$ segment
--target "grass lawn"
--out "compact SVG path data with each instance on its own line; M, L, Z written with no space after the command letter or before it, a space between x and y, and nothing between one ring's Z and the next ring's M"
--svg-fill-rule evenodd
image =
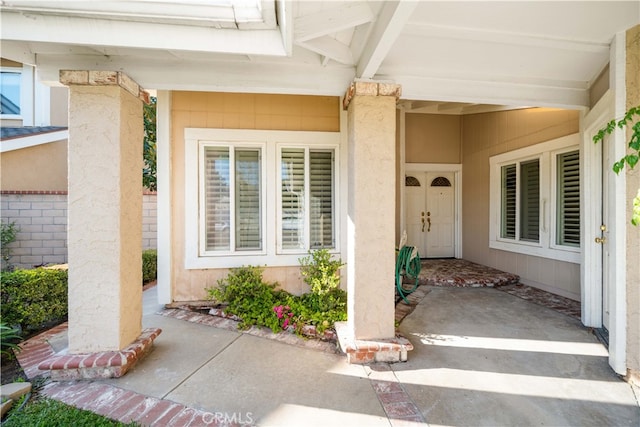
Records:
M137 423L124 424L93 413L89 411L79 409L54 400L43 398L39 398L29 402L19 411L16 410L19 405L17 405L9 412L8 417L2 423L2 427L67 427L71 426L78 427L106 427L137 426Z

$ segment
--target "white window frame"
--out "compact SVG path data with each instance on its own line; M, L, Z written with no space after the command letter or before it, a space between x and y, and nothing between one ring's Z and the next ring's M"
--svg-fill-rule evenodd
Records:
M278 254L307 254L310 248L310 196L309 186L310 164L310 150L332 150L334 158L333 171L334 176L333 191L333 212L334 242L334 248L326 248L330 253L338 252L339 242L337 230L339 217L338 180L339 150L339 144L330 144L328 145L320 143L294 144L279 143L277 146L277 204L277 246L276 250ZM283 149L303 149L305 153L305 164L304 168L305 178L305 193L304 208L305 212L304 225L304 241L307 243L305 248L286 249L282 247L282 177L280 171L282 152Z
M186 128L184 132L185 138L184 152L185 160L184 183L185 193L184 219L185 229L185 269L231 268L246 265L299 266L299 257L307 252L298 250L293 253L278 253L279 228L280 192L278 185L280 178L279 147L307 147L313 149L333 149L335 158L334 169L334 207L335 247L330 252L340 256L340 227L346 214L340 202L343 196L340 184L341 167L339 161L339 156L341 149L341 134L336 132L274 131L200 128ZM239 148L262 146L262 195L263 247L261 251L247 251L202 253L200 245L204 234L202 226L200 205L201 191L200 161L202 146L211 145L234 145Z
M556 159L558 154L581 149L579 134L574 134L490 157L490 235L489 244L490 248L576 263L580 262L581 247L558 245L556 237L556 222L557 208L556 204L557 186ZM516 221L516 239L501 238L502 182L501 172L503 167L514 163L518 165L522 162L537 158L540 162L540 233L538 242L534 242L517 240L520 232L519 227L519 217ZM520 170L517 166L517 204L519 204ZM582 161L580 166L582 170Z
M1 114L0 118L4 120L22 120L22 126L34 126L34 68L28 65L24 65L21 67L0 67L0 71L3 72L20 73L20 114Z
M265 147L265 143L221 142L199 141L198 156L199 200L203 200L205 191L205 176L204 172L205 150L208 147L218 147L229 148L229 155L230 171L235 171L235 151L239 149L256 149L260 150L260 192L261 214L261 237L260 235L262 249L250 250L240 250L234 249L236 241L235 206L235 173L230 173L229 179L230 189L230 203L229 207L230 215L229 220L230 236L230 248L228 251L216 250L206 250L205 222L206 220L205 203L199 203L199 256L223 256L240 255L244 256L265 254L265 241L266 219L264 213L264 208L266 205L266 199L265 184L266 180Z

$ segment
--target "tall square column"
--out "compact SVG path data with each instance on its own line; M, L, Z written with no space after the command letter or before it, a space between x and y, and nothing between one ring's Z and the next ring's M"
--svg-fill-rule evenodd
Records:
M338 325L338 333L342 347L349 357L350 363L366 363L374 361L393 361L406 360L407 346L398 345L395 335L395 299L394 295L395 249L395 192L396 182L395 149L396 103L400 93L400 85L365 81L359 81L352 84L344 99L344 107L348 112L348 237L347 260L348 296L348 319L346 325Z
M68 208L69 306L69 353L90 353L122 350L140 336L142 323L142 279L141 275L142 203L143 130L142 99L146 94L135 82L120 72L78 71L61 71L61 82L69 87Z

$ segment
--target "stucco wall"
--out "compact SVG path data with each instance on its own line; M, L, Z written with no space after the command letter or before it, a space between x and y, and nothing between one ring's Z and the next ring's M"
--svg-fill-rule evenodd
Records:
M489 248L489 157L578 132L579 128L579 113L575 111L548 109L539 108L480 114L464 116L462 121L463 207L463 255L466 259L520 275L524 283L528 283L546 290L578 300L580 296L580 286L579 265L550 259L513 253Z
M205 289L217 285L217 280L226 277L229 271L224 269L188 270L184 269L184 227L185 215L183 207L185 203L184 188L184 129L189 127L206 128L304 131L340 131L340 99L336 97L198 92L172 91L171 107L172 181L173 192L171 233L173 254L172 263L172 273L173 301L203 300L207 297ZM298 267L265 268L264 278L269 281L278 281L284 289L297 293L303 292L306 286L301 280Z
M0 190L34 190L67 191L67 140L53 142L6 152L0 155L1 180L0 185Z
M442 115L409 113L405 115L406 127L406 140L405 151L407 163L430 163L459 164L461 160L461 125L462 117L453 115Z
M640 228L632 226L627 222L627 302L627 365L632 372L636 384L640 384ZM640 24L626 32L626 82L627 100L626 105L627 109L640 105ZM636 166L635 170L626 170L627 189L627 219L631 214L632 201L640 189L640 167ZM631 129L627 128L627 142L631 136Z

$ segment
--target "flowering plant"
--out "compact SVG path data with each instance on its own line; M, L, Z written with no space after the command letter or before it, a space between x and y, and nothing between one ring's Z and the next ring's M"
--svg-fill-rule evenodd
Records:
M293 324L293 319L294 314L291 310L291 307L287 305L279 305L272 308L281 323L283 330L286 330L289 326Z

